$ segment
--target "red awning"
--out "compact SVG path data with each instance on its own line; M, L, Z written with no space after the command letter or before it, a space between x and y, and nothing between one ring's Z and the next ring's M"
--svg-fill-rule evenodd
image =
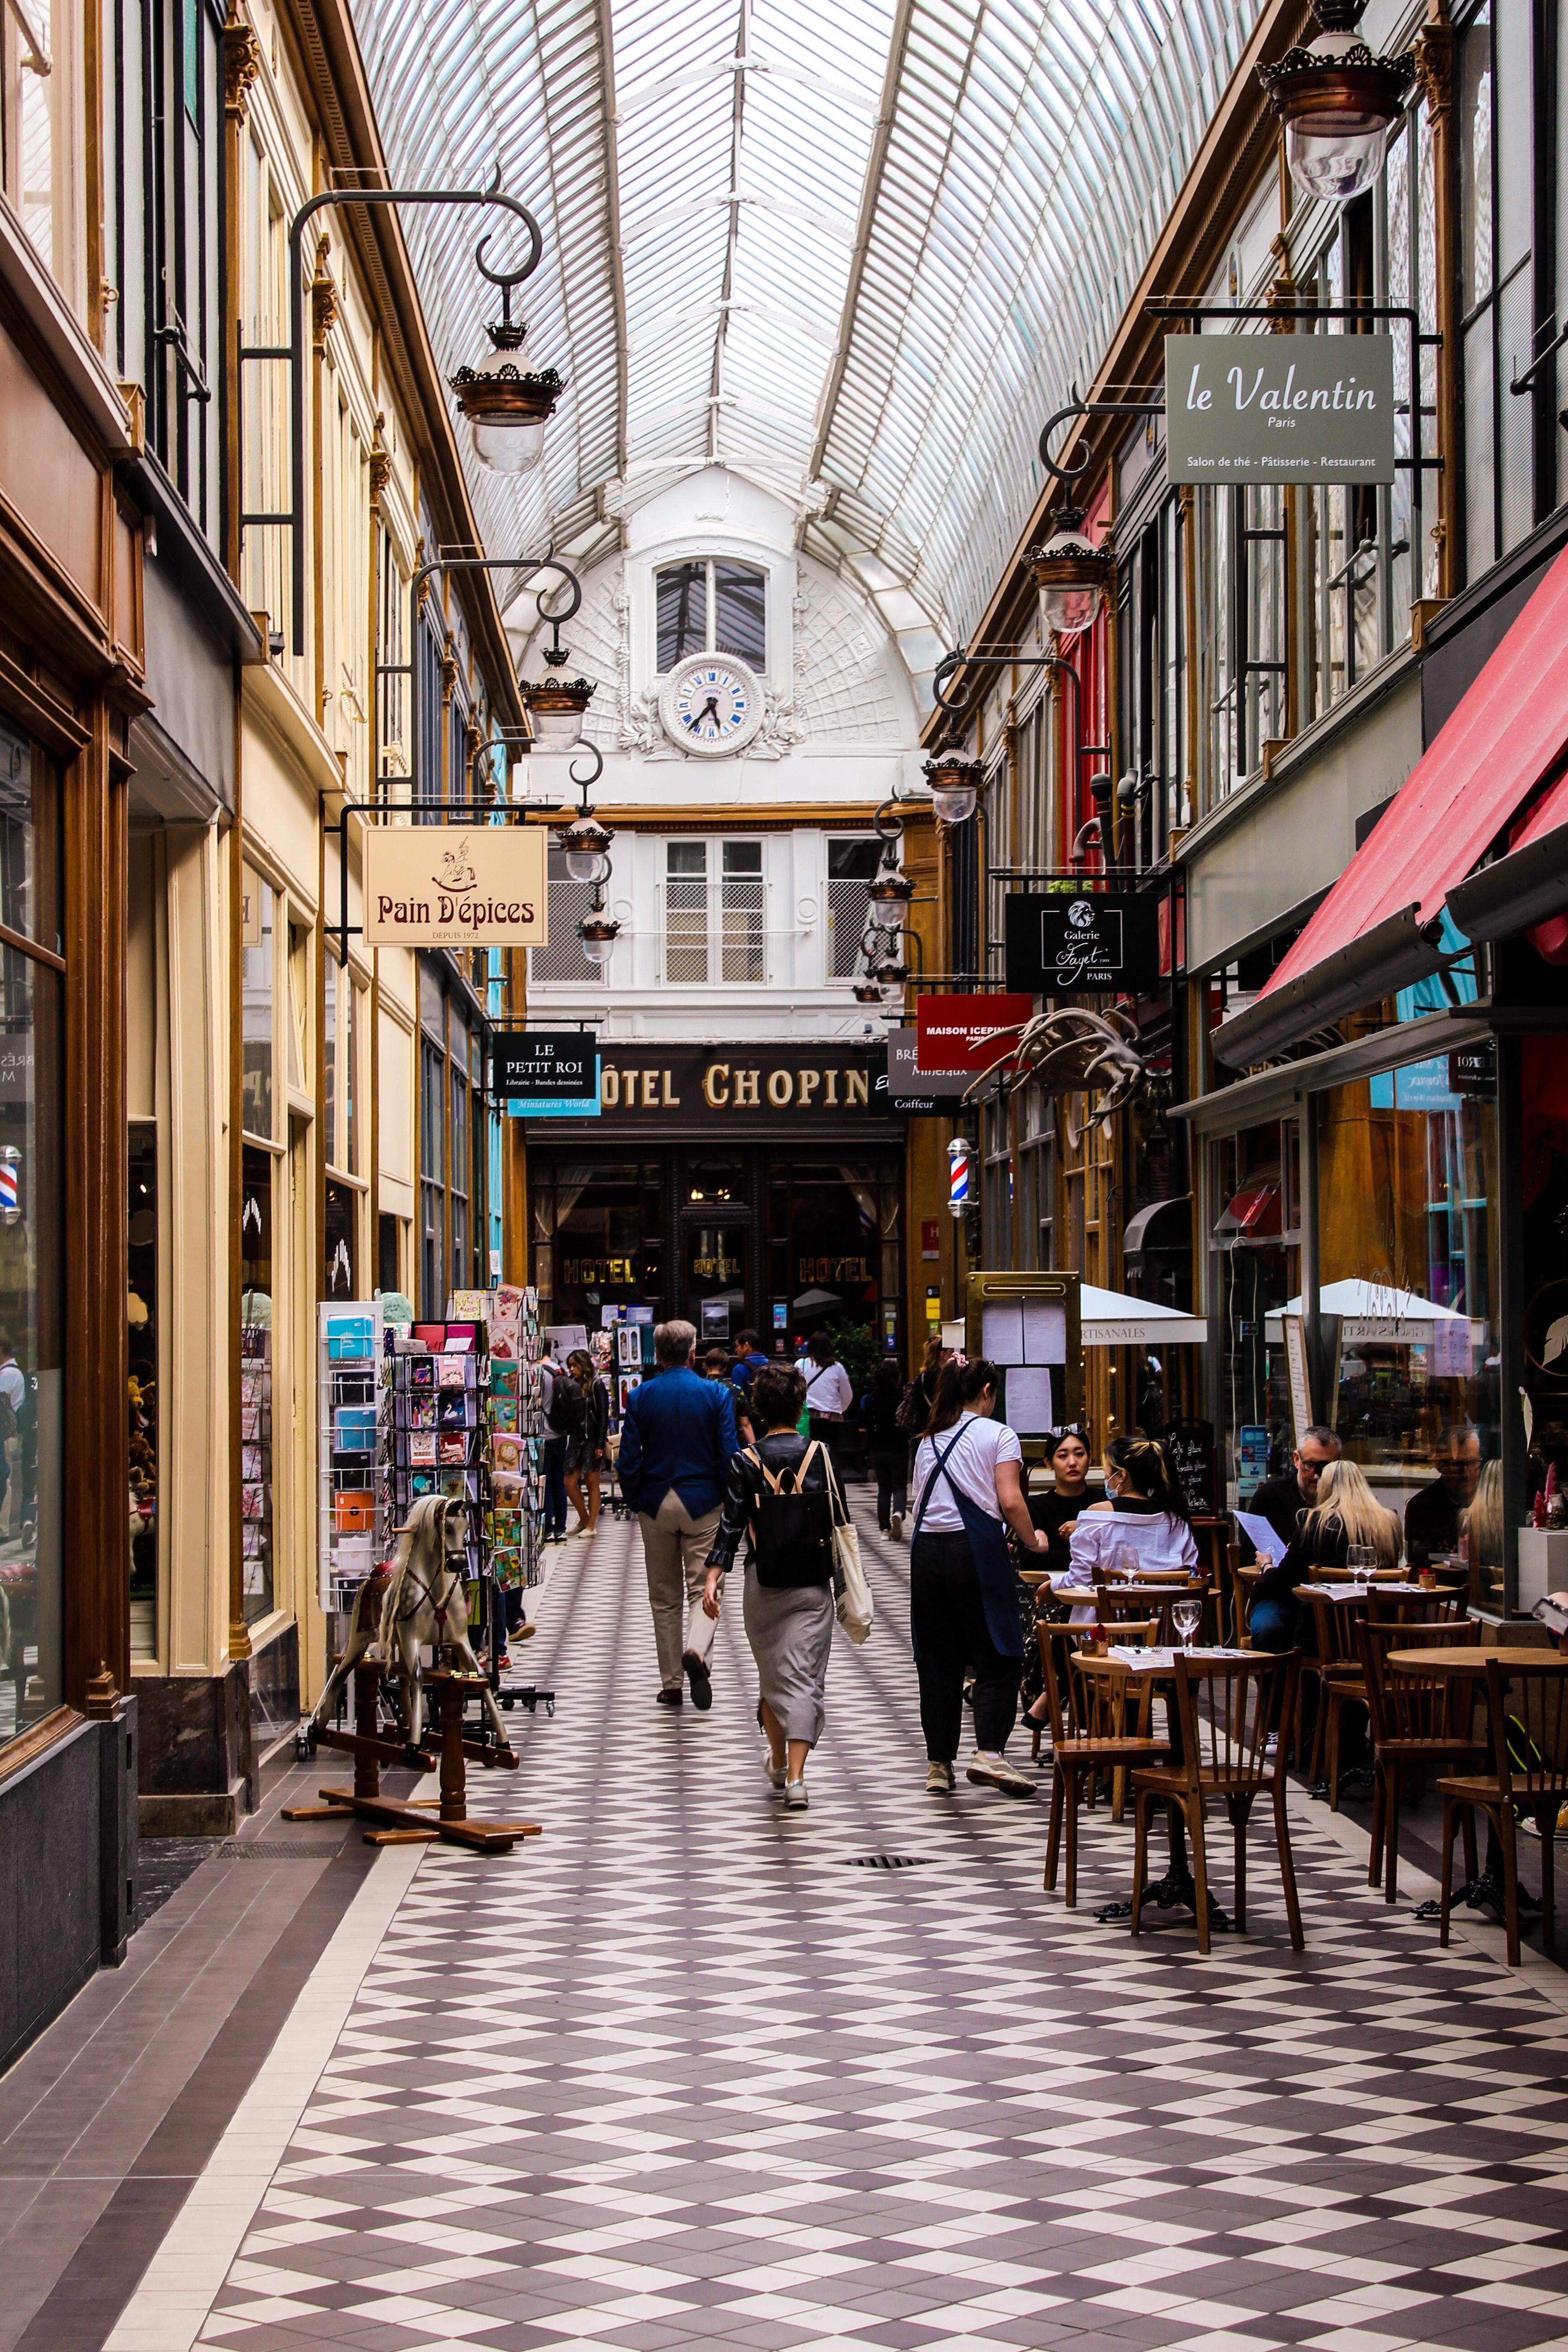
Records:
M1566 551L1553 565L1364 843L1255 1001L1215 1034L1215 1051L1234 1066L1258 1058L1320 1025L1439 968L1436 932L1447 897L1489 851L1529 795L1568 754L1568 555Z

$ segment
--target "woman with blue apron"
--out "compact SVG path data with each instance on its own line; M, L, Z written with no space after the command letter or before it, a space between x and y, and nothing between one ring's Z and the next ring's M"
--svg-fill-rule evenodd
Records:
M927 1790L946 1793L955 1787L954 1765L961 1741L963 1683L972 1671L975 1751L965 1770L968 1780L1020 1796L1034 1796L1036 1782L1008 1763L1004 1751L1015 1723L1026 1654L1016 1575L1004 1526L1011 1526L1026 1553L1045 1552L1049 1539L1031 1523L1024 1486L1021 1450L1016 1433L994 1418L1000 1374L987 1360L944 1364L914 1465L916 1512L910 1558L910 1619L928 1759Z

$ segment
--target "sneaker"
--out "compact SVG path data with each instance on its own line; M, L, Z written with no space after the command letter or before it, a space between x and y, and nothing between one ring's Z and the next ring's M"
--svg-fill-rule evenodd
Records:
M679 1708L683 1704L683 1691L679 1686L670 1688L661 1688L657 1696L657 1703L662 1706L672 1708Z
M784 1763L774 1764L765 1753L763 1759L763 1769L771 1786L776 1790L784 1790L787 1783L787 1765Z
M711 1707L712 1698L710 1674L707 1663L695 1653L686 1653L683 1656L682 1664L689 1680L693 1706L700 1711L707 1711Z
M890 1524L890 1533L894 1540L902 1542L903 1538L904 1516L901 1512L896 1511L891 1514Z
M1264 1753L1266 1760L1272 1760L1277 1757L1279 1748L1279 1739L1277 1734L1269 1734L1266 1741Z
M1032 1798L1036 1793L1036 1783L1010 1764L1003 1754L980 1751L977 1748L966 1769L966 1779L972 1783L993 1786L1010 1795Z
M949 1793L954 1790L956 1784L954 1769L952 1763L929 1759L925 1786L927 1793Z
M786 1777L784 1783L785 1807L789 1810L808 1810L809 1801L806 1787L804 1779L790 1781Z

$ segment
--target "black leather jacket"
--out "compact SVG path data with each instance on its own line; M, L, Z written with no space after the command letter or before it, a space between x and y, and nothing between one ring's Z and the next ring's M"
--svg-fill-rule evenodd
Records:
M754 1556L750 1530L764 1484L760 1467L742 1450L731 1456L721 1516L707 1564L729 1570L744 1539L748 1562ZM763 1436L754 1449L775 1478L787 1470L796 1470L815 1443L815 1457L800 1484L804 1491L822 1491L829 1485L829 1458L824 1444L791 1432Z

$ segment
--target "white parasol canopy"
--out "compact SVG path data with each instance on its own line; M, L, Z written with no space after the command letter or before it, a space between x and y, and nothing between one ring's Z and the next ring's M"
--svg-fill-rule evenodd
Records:
M1210 1333L1206 1318L1190 1316L1163 1305L1085 1284L1080 1287L1080 1338L1084 1347L1158 1346L1205 1343Z
M1428 1340L1435 1324L1467 1324L1470 1318L1413 1292L1356 1276L1321 1286L1320 1313L1342 1318L1341 1339L1346 1345L1360 1341L1405 1340L1421 1344ZM1283 1317L1301 1315L1304 1307L1300 1296L1265 1317L1265 1337L1272 1341L1283 1339Z

